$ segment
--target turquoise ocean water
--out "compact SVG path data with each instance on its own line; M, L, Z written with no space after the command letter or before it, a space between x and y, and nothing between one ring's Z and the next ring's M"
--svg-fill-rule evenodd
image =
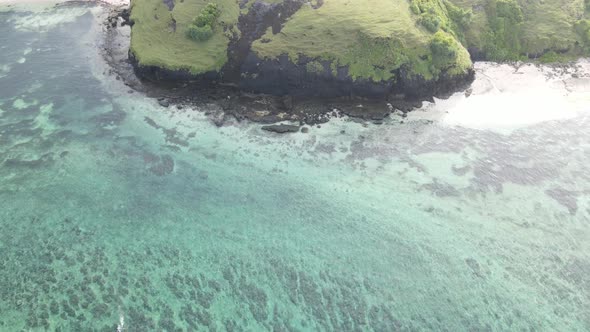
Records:
M310 132L281 136L262 132L257 124L231 123L218 129L196 110L163 109L154 101L129 90L113 77L97 52L100 42L99 7L70 7L40 11L0 11L0 331L326 331L590 331L590 121L585 112L590 90L583 79L563 81L569 94L556 93L544 119L507 129L504 122L524 120L517 108L534 107L529 104L510 103L489 111L505 120L475 126L462 108L447 115L445 107L457 109L449 100L413 113L403 124L395 117L376 127L340 118ZM500 69L495 67L477 75L480 83ZM470 109L475 112L487 103L484 97Z

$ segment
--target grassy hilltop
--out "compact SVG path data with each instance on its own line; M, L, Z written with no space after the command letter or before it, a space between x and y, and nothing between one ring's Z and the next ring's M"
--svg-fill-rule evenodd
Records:
M170 0L174 5L171 11L163 0L132 0L131 4L132 8L131 18L135 23L132 28L131 51L142 65L157 66L173 70L186 69L196 74L211 71L219 71L227 60L227 47L229 43L232 30L217 29L212 38L203 42L196 42L187 37L187 32L193 20L209 1L201 0ZM222 9L219 21L221 25L230 27L236 25L240 12L236 0L216 0Z
M419 75L427 79L431 79L438 75L442 69L449 69L454 73L461 73L471 66L468 53L452 36L452 31L445 32L441 31L442 37L449 37L451 42L449 46L455 54L449 61L435 61L438 54L434 54L431 49L431 45L436 35L417 23L419 17L411 12L410 3L405 0L389 0L385 1L365 0L351 0L345 1L329 0L316 10L311 6L303 6L285 25L279 34L275 34L269 29L263 37L253 43L253 51L262 58L273 58L286 53L295 63L300 56L330 61L334 70L341 66L348 67L352 79L361 78L379 81L395 78L392 72L404 65L409 69L411 75ZM314 70L313 61L308 68Z
M273 4L298 3L297 10L289 17L283 17L279 28L269 25L253 40L249 40L249 51L261 60L271 61L284 56L310 74L337 75L344 67L350 79L377 82L394 82L401 78L435 81L442 76L448 77L465 75L472 65L468 50L480 58L500 61L539 58L549 61L588 53L590 46L590 0L322 0L133 0L131 18L134 23L132 30L131 51L141 66L152 66L172 70L184 70L194 74L220 72L232 59L231 45L247 34L252 35L252 31L240 31L252 28L253 24L244 24L245 18L253 18L252 11L261 10L260 3ZM193 40L187 33L199 15L209 3L215 4L220 13L205 40Z

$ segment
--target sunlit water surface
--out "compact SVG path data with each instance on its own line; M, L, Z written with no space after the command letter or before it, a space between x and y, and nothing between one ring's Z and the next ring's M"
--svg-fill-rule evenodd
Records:
M163 109L153 100L132 92L111 75L98 53L101 31L98 19L101 8L72 7L30 12L0 10L0 330L116 331L188 330L248 331L361 330L387 331L404 330L533 330L590 331L590 91L589 62L580 61L577 71L478 64L477 80L469 91L411 113L407 119L394 115L381 126L360 124L344 117L304 133L280 136L262 132L257 124L233 123L217 129L198 110Z

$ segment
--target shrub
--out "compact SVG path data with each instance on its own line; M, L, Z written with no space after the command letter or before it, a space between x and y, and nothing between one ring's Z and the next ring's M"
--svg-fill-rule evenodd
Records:
M496 16L499 18L503 18L508 21L512 24L515 24L523 22L524 18L520 5L514 0L496 0Z
M583 44L584 52L590 53L590 20L579 20L575 25L575 30L582 40Z
M585 43L590 43L590 20L579 20L575 25L575 27L576 31L581 38L582 38Z
M213 34L213 30L210 25L201 26L197 26L193 24L193 25L189 26L188 33L188 35L191 39L199 41L205 41L211 38Z
M553 63L562 62L564 58L563 56L559 54L554 51L549 51L541 56L538 60L542 63Z
M424 13L426 12L433 9L437 0L411 0L411 7L414 6L418 9L413 13L418 14ZM411 8L413 12L415 9Z
M430 43L430 47L432 54L433 63L436 68L443 68L447 66L454 61L457 57L459 49L457 43L453 37L446 33L440 31L435 34Z
M522 22L525 20L520 6L516 0L492 0L488 5L486 9L490 25L490 30L485 36L485 41L484 50L487 56L490 60L499 61L518 60L523 57L520 55L521 47Z
M413 13L417 15L418 15L422 12L421 11L419 7L416 2L412 1L410 5L410 8Z
M429 12L422 14L419 21L421 25L425 27L430 32L434 33L438 31L441 25L441 20L438 16L433 13Z
M209 39L213 36L214 32L214 27L219 16L220 16L221 12L217 4L212 3L208 3L200 12L198 16L193 20L193 24L190 25L187 32L188 37L194 40L199 41L205 41Z
M447 0L410 0L410 7L413 13L419 16L418 23L430 32L434 33L440 30L450 32L461 39L464 30L470 22L472 14L471 10L461 8L453 4Z
M193 21L193 25L195 25L199 27L202 27L207 25L211 26L215 23L216 17L208 13L200 13Z
M464 29L468 26L472 19L472 11L467 9L463 9L455 5L448 1L445 1L444 3L448 13L450 19L460 28Z
M208 3L200 12L198 16L194 19L193 24L199 27L202 27L208 25L212 27L216 22L217 18L220 16L221 12L217 4L212 3Z

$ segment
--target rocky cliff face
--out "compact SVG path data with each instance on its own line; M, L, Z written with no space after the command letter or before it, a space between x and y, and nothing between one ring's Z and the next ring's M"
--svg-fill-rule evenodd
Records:
M452 91L474 77L468 48L480 56L509 60L520 55L531 43L523 42L526 16L516 0L396 0L381 1L361 0L350 1L332 0L162 0L134 0L132 4L131 19L133 23L130 55L140 76L156 80L185 80L232 84L246 91L283 95L324 96L328 97L353 95L380 98L392 95L422 98ZM214 3L220 10L219 18L212 24L213 35L208 39L196 41L187 36L187 31L207 3ZM584 45L583 37L571 45ZM558 0L574 2L581 0Z

